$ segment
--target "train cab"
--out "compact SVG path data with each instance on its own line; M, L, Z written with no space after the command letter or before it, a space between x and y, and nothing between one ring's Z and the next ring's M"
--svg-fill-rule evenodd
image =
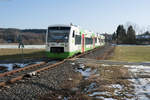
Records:
M77 33L78 35L78 31L79 31L77 26L69 25L52 25L54 26L49 26L47 31L46 38L46 52L48 57L51 58L66 58L71 56L75 53L74 50L75 49L73 45L75 42L75 37Z

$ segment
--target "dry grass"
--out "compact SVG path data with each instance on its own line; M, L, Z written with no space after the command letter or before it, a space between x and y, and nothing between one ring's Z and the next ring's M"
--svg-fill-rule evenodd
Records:
M117 47L116 48L114 54L115 55L111 58L109 59L112 60L121 61L136 62L143 62L150 61L150 47L144 46L119 46Z
M134 91L134 87L133 87L131 82L127 79L126 78L130 77L130 75L127 68L126 68L122 66L105 66L99 65L99 67L95 66L89 66L89 63L88 65L89 67L98 69L97 72L101 75L97 76L96 74L91 75L87 80L82 80L79 84L78 88L82 91L88 89L87 87L89 87L91 83L96 83L97 85L97 87L93 88L94 89L90 91L86 94L84 95L92 94L93 92L97 92L106 93L104 94L98 94L92 97L91 98L93 99L88 98L91 100L97 100L96 97L97 96L107 98L111 98L119 100L125 100L122 98L127 98L129 99L133 97ZM122 90L121 88L120 91L118 87L112 87L112 85L118 85L122 86ZM118 91L118 94L116 94L116 91Z
M99 70L100 76L98 76L93 78L89 78L86 83L97 83L98 87L96 89L92 89L94 90L88 93L91 94L91 92L97 92L106 93L104 94L95 95L95 97L97 96L101 96L105 98L111 98L119 100L122 100L122 98L127 98L129 99L133 97L132 95L134 94L134 87L132 86L130 81L124 78L129 77L130 77L130 74L128 73L128 69L121 66L103 66L99 67ZM118 85L122 86L122 89L120 89L117 87L112 87L112 85ZM85 83L83 83L83 87L85 85L86 87ZM117 93L119 94L116 94L116 92L117 90L118 91ZM130 95L127 94L132 94Z
M0 60L16 59L20 59L21 57L21 53L22 53L21 49L0 49ZM26 49L22 50L24 51L24 57L27 58L36 58L39 57L37 58L45 57L45 50L43 49Z

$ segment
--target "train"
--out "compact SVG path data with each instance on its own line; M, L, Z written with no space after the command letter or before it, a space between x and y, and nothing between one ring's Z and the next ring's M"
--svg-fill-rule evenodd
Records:
M79 53L82 53L89 50L96 48L100 46L105 45L105 37L102 35L97 33L91 32L93 31L84 30L78 26L74 25L70 24L72 25L52 25L48 27L46 34L46 56L49 58L53 58L64 59L72 56Z

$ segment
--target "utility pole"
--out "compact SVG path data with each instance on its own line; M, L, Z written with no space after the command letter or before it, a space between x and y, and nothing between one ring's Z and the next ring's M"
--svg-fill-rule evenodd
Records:
M22 41L22 35L21 33L18 37L18 44L19 42L18 48L22 48L21 49L22 63L24 64L24 52L23 51L24 45Z

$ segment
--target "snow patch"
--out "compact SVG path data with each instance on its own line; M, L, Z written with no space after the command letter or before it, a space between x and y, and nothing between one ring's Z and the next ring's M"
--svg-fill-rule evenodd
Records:
M142 76L143 75L150 75L150 66L136 65L126 65L123 67L127 67L129 70L130 71L132 72L132 79L127 79L130 81L131 81L135 89L134 92L135 90L135 95L139 98L137 99L144 100L149 100L150 98L149 99L150 93L150 78L138 78L138 75Z

